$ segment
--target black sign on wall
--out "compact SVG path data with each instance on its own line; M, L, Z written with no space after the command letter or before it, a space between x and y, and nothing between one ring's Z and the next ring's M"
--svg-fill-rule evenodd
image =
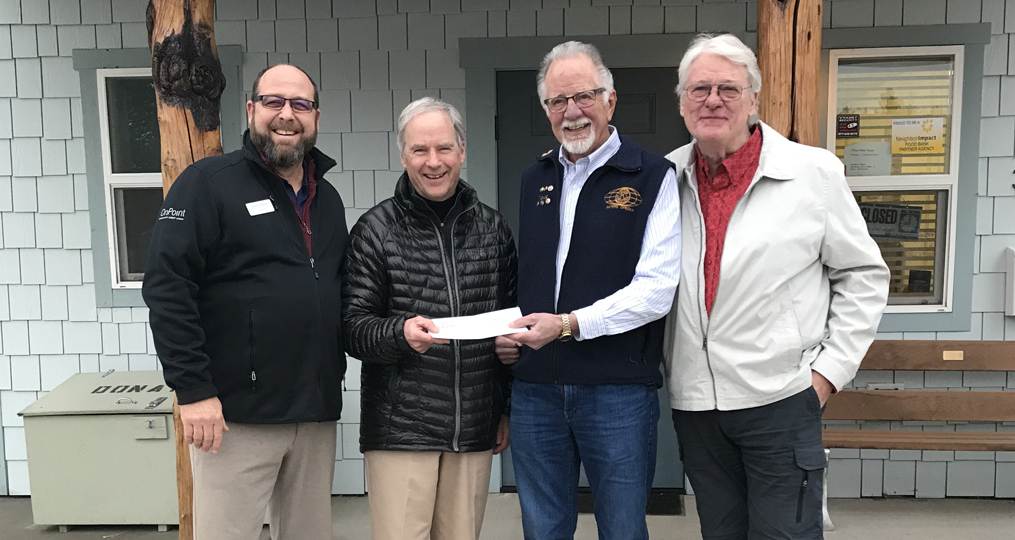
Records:
M859 138L859 122L860 116L857 114L841 114L836 116L837 124L836 138Z
M932 271L912 269L909 273L909 279L907 292L911 292L929 293L931 288Z

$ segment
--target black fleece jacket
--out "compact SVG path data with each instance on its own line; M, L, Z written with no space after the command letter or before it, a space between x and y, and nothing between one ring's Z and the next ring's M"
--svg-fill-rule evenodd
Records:
M346 367L340 321L342 280L340 270L348 237L344 205L338 192L323 176L336 162L314 148L308 156L314 160L317 189L310 208L313 258L308 252L301 233L301 225L280 178L265 166L246 133L242 150L197 161L180 175L168 194L153 231L142 293L148 306L154 342L168 385L174 389L182 405L218 396L226 421L271 424L338 420L341 412L341 384Z

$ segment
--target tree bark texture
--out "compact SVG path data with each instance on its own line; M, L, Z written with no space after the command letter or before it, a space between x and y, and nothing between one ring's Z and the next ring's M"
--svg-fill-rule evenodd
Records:
M194 540L193 512L193 474L190 453L190 447L184 439L184 429L181 418L179 405L174 394L173 415L175 438L179 522L179 533L178 540Z
M161 140L161 161L164 195L183 170L197 160L222 153L220 130L220 98L225 86L225 79L217 55L214 34L214 0L150 0L147 10L147 26L153 63L152 70ZM176 445L177 486L179 501L179 540L193 540L193 478L189 446L185 441L179 406L174 396L174 421Z
M163 190L167 192L172 183L185 168L197 160L222 153L220 130L220 99L225 86L225 79L217 55L214 34L214 0L150 0L147 15L149 39L153 62L153 82L156 92L162 151Z
M822 0L758 0L758 52L763 84L759 105L760 118L785 136L799 143L816 146L820 143L818 100L821 52Z

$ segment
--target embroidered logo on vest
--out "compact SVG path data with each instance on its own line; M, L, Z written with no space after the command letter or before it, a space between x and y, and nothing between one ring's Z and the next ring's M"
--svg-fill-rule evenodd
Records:
M622 187L610 191L604 198L608 208L617 208L632 212L634 211L634 207L639 206L643 201L639 192L633 188L627 187Z

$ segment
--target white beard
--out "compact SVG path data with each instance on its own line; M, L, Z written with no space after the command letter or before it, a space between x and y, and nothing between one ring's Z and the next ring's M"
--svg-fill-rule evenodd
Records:
M584 118L574 121L564 121L561 126L562 133L566 134L562 143L563 148L570 154L586 154L591 148L595 141L596 134L594 125L588 118ZM589 132L587 136L581 139L569 139L566 137L567 131L564 129L582 124L588 121Z

